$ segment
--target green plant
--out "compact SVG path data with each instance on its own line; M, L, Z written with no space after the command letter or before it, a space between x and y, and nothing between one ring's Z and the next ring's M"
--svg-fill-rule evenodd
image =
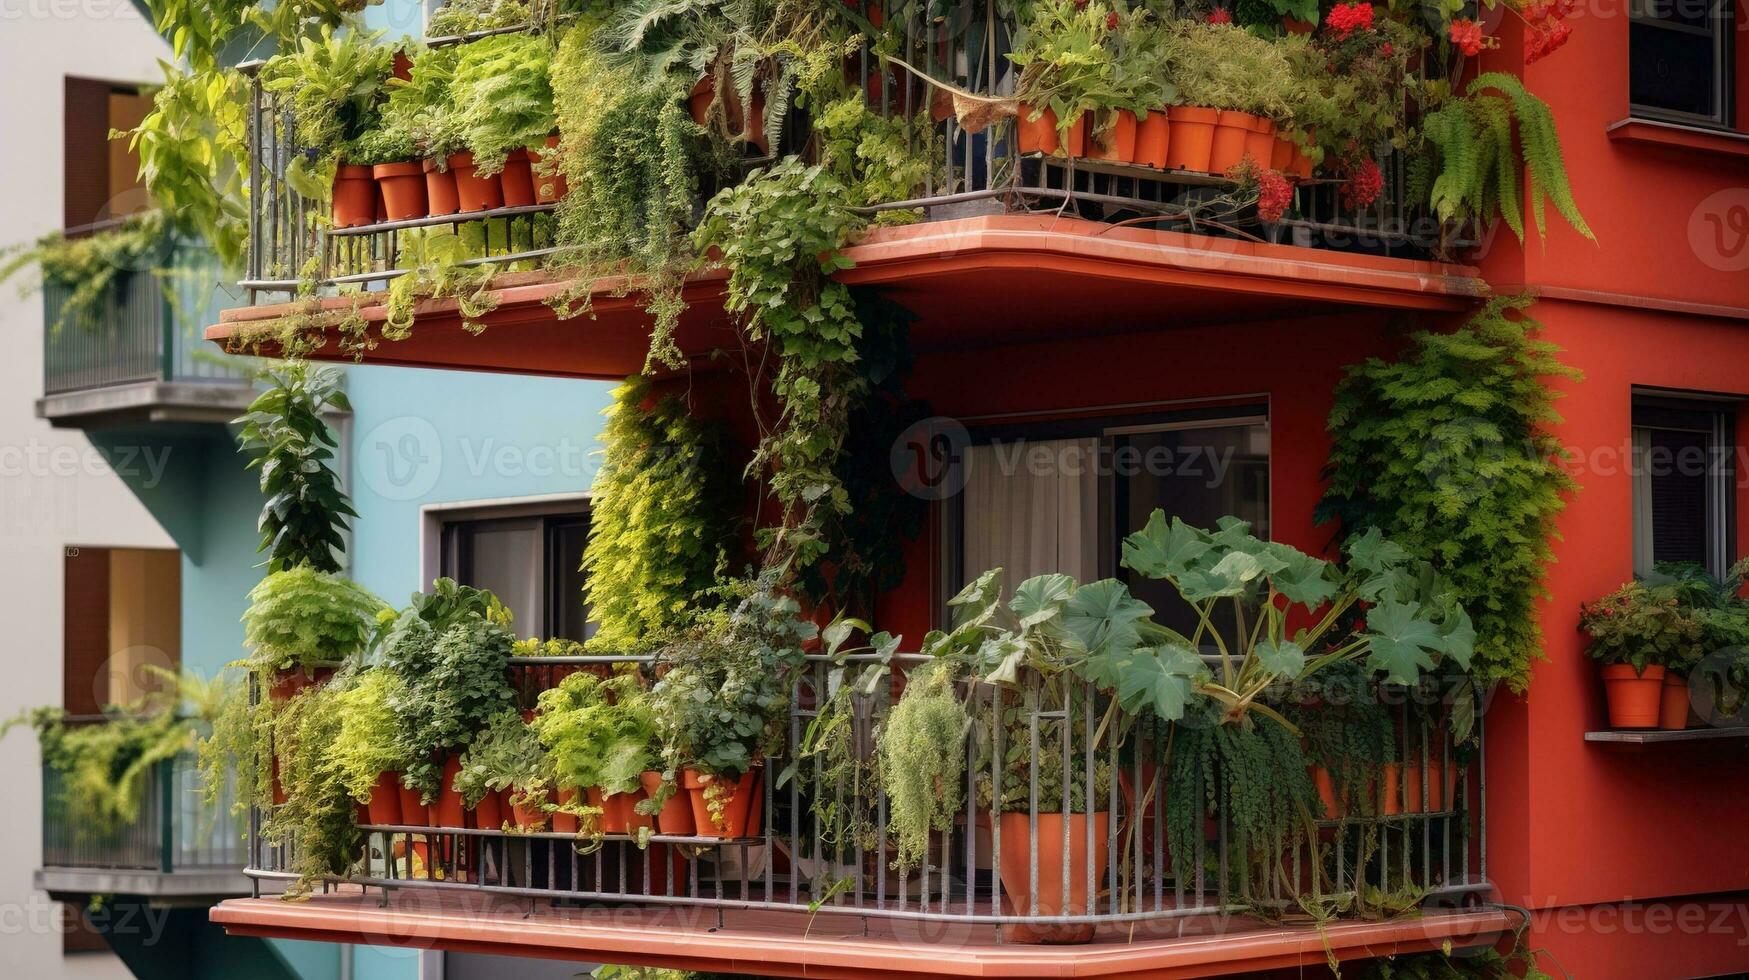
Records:
M296 123L292 137L309 157L297 156L287 171L286 179L308 197L325 200L333 167L343 147L379 126L385 80L390 76L394 49L379 42L381 34L323 27L318 35L303 37L296 47L271 58L259 69L262 89L283 99Z
M57 333L71 323L84 330L95 332L106 326L101 317L105 304L124 277L130 274L165 276L155 268L175 241L162 211L152 211L128 217L119 226L72 238L58 231L41 237L34 244L0 250L0 283L8 280L28 266L37 266L41 281L68 291L49 330Z
M253 650L252 663L264 670L337 665L362 653L371 640L380 613L387 609L379 598L337 574L316 571L306 564L268 574L249 593L250 604L243 617L245 645Z
M399 264L407 271L389 282L385 304L385 316L381 331L383 338L396 341L410 337L418 303L435 298L455 298L463 329L478 335L485 327L480 321L498 306L498 297L489 288L494 277L506 267L492 264L469 265L467 261L487 255L484 239L487 230L476 222L455 230L439 228L407 229L400 238Z
M553 758L543 749L535 728L525 723L520 713L507 709L490 717L468 746L453 786L468 807L474 807L489 793L510 790L514 804L526 806L536 802L544 804L556 784Z
M382 111L382 129L399 131L411 139L420 156L443 165L449 156L466 148L463 115L456 111L454 77L462 48L452 45L413 52L407 79L391 77L385 84L387 94Z
M410 610L395 624L399 628L393 645L385 645L383 666L400 675L406 684L389 701L400 723L396 754L410 760L402 775L405 786L421 791L428 802L438 791L444 754L466 747L491 719L514 706L515 696L506 676L514 639L506 627L469 611L439 630Z
M252 455L247 467L259 470L261 491L266 498L258 524L262 539L258 550L269 554L266 566L271 573L304 564L321 573L340 570L337 553L345 551L342 533L349 517L357 517L331 464L337 444L322 415L329 410L350 411L339 371L292 360L266 374L272 384L234 424L240 424L239 449Z
M126 708L110 708L102 722L70 724L60 708L43 707L31 710L0 725L0 737L17 724L28 724L35 730L43 763L59 776L55 805L64 809L56 818L83 834L98 834L136 824L142 812L147 779L153 769L186 751L194 744L195 722L178 714L176 697L153 694Z
M450 0L431 15L426 25L426 34L430 37L451 37L475 32L520 26L531 21L531 5L525 0Z
M331 705L339 718L333 744L328 749L329 763L334 769L336 778L355 802L367 803L381 775L386 772L401 772L412 760L401 754L398 720L391 703L402 695L405 682L399 675L386 670L376 669L358 672L345 682L337 682Z
M1337 388L1327 427L1333 440L1328 469L1329 487L1316 513L1320 521L1337 520L1345 536L1376 527L1412 554L1435 565L1469 613L1477 630L1476 674L1482 682L1503 681L1520 693L1529 687L1531 661L1542 654L1536 608L1547 563L1553 560L1554 520L1577 485L1562 467L1563 451L1548 429L1559 421L1548 379L1577 379L1579 373L1559 362L1555 346L1531 338L1538 325L1523 314L1529 299L1503 298L1492 301L1454 333L1416 333L1407 352L1393 362L1374 358L1351 368Z
M599 790L605 794L637 792L642 772L658 768L660 748L657 739L657 720L640 676L634 666L607 679L585 672L569 674L558 686L541 693L534 727L541 742L551 754L559 786Z
M546 37L534 34L504 34L479 39L464 46L454 69L451 100L455 111L460 113L463 138L482 175L500 171L509 152L540 144L556 126L553 91L549 76L553 45Z
M1296 93L1296 77L1282 48L1235 25L1182 20L1173 23L1162 39L1180 104L1237 110L1278 120L1291 117Z
M1547 104L1527 90L1516 76L1491 71L1472 80L1461 97L1455 96L1426 115L1420 129L1431 151L1418 156L1412 184L1425 190L1429 204L1443 220L1461 222L1503 219L1521 240L1525 237L1523 214L1527 203L1540 237L1545 231L1545 201L1583 237L1595 240L1572 196L1553 113ZM1520 198L1521 184L1528 188L1528 203Z
M661 675L651 693L667 770L694 768L721 781L734 780L758 762L781 751L794 677L805 663L803 644L818 633L813 624L799 617L799 607L794 599L774 593L769 577L756 583L742 583L730 590L731 606L700 612L693 623L656 653Z
M385 125L371 130L357 138L347 142L340 151L341 157L346 163L361 166L404 162L417 159L420 155L413 131Z
M1330 775L1337 800L1346 802L1350 814L1370 814L1376 807L1375 794L1369 790L1381 765L1398 759L1397 729L1390 712L1380 700L1373 680L1358 664L1347 662L1330 666L1316 685L1305 685L1309 700L1290 698L1279 710L1301 737L1307 762L1323 767Z
M971 721L955 689L952 665L945 661L937 661L910 673L902 696L889 713L877 736L880 786L889 800L888 831L892 838L895 864L902 877L928 853L931 831L947 833L963 803L966 735Z
M356 805L342 769L334 764L330 751L342 733L343 714L335 708L342 685L308 687L274 709L270 720L272 756L285 802L272 809L262 828L263 839L273 845L290 845L290 870L299 876L285 892L288 899L303 898L322 876L342 872L358 859L361 835L356 827Z
M1664 666L1683 673L1703 656L1706 627L1702 613L1682 600L1678 586L1672 583L1652 585L1632 581L1604 598L1582 605L1580 625L1591 638L1586 652L1600 664L1630 664L1640 674L1649 666Z
M731 520L733 487L725 482L721 432L694 417L682 395L656 396L647 380L634 376L615 389L600 438L604 446L602 464L595 477L591 525L582 561L590 618L600 626L590 646L617 652L640 652L682 623L693 598L711 587L726 562L726 548L734 537Z

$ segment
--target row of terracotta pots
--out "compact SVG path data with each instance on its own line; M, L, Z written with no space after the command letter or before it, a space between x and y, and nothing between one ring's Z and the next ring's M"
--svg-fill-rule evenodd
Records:
M1049 107L1039 111L1022 104L1017 125L1018 150L1023 154L1039 152L1156 168L1223 175L1249 157L1260 166L1306 179L1312 176L1312 161L1296 142L1278 134L1274 120L1234 110L1178 106L1148 112L1143 119L1130 110L1119 110L1103 140L1090 138L1093 113L1085 113L1065 130L1059 127L1059 117Z
M1376 779L1369 781L1365 791L1374 797L1376 805L1372 812L1385 816L1443 812L1455 804L1457 784L1463 773L1455 766L1448 767L1444 759L1427 759L1425 777L1420 762L1383 764ZM1323 766L1311 766L1309 772L1322 803L1325 819L1342 819L1350 815L1351 796L1349 792L1337 786L1332 774Z
M499 174L481 175L470 152L452 154L440 168L436 161L390 163L371 166L343 164L337 167L332 195L332 221L336 228L353 228L384 221L397 221L557 202L569 191L563 176L537 176L535 168L543 158L537 150L512 151ZM548 139L548 149L557 147L557 135Z
M1608 664L1601 668L1605 689L1611 728L1682 730L1687 727L1690 710L1690 695L1687 678L1668 671L1663 665L1649 665L1639 674L1630 664Z

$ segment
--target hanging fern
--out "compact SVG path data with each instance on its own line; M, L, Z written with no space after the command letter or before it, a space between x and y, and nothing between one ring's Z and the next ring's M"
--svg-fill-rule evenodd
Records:
M965 738L970 718L954 689L953 671L944 663L933 663L912 673L903 695L886 720L879 737L880 781L888 796L890 811L888 827L894 842L895 866L902 876L923 859L928 850L931 831L949 832L962 805L964 789Z
M1578 233L1595 240L1573 197L1552 112L1546 103L1526 89L1517 77L1498 72L1482 74L1470 83L1463 97L1455 98L1424 118L1423 137L1437 150L1437 164L1411 174L1411 186L1425 188L1430 206L1443 220L1461 222L1503 220L1523 240L1525 203L1520 196L1521 182L1528 178L1529 206L1539 237L1546 234L1545 205L1551 205Z

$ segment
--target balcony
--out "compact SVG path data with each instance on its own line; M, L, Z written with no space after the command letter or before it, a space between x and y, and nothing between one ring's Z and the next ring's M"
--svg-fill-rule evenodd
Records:
M246 855L241 831L226 802L211 808L203 803L201 781L192 757L184 755L158 764L148 773L137 814L130 823L113 826L79 816L74 805L64 797L60 775L50 766L43 767L42 859L34 878L35 887L59 900L83 902L93 895L126 895L167 902L210 900L249 893L249 881L242 873Z
M293 878L290 848L252 836L250 868L257 897L223 902L211 915L229 934L334 942L379 942L385 936L431 948L785 976L985 976L1214 975L1496 942L1511 929L1508 912L1483 905L1489 887L1481 825L1485 788L1480 768L1464 765L1439 729L1397 713L1398 763L1365 791L1332 790L1324 807L1272 850L1245 841L1227 804L1235 773L1215 772L1207 806L1192 809L1184 835L1135 730L1119 745L1105 733L1101 695L1075 680L1061 708L1043 708L1038 683L1017 694L981 683L969 692L974 718L1006 718L1000 725L973 723L966 735L963 801L946 830L935 830L915 867L897 869L887 798L849 775L871 761L876 734L893 702L889 684L831 700L846 670L861 671L870 658L814 656L794 690L787 724L790 745L799 745L823 710L842 713L853 754L848 769L803 751L800 761L775 760L749 784L754 793L744 831L732 838L668 832L665 811L643 832L608 832L584 819L578 831L359 822L356 859L348 873L326 877L306 902L261 898ZM578 670L599 671L633 657L512 658L512 682L525 697ZM1096 801L1092 820L1047 813L1066 772L1071 796ZM1012 752L1024 742L1027 762L1015 770ZM1005 803L995 804L988 789L1000 779Z
M231 301L219 287L224 275L211 251L195 242L168 242L156 265L123 271L91 309L70 309L75 293L73 286L50 281L43 284L43 396L36 404L37 415L59 428L91 428L143 423L229 422L252 398L245 365L213 355L202 343L196 326L209 322Z

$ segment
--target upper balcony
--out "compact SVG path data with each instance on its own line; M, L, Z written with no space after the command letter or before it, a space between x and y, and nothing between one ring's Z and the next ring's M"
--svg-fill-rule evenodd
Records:
M865 48L845 59L845 84L898 143L885 146L905 163L884 197L854 209L871 227L847 247L842 281L879 288L921 317L912 339L920 351L1060 332L1066 322L1107 332L1364 310L1461 311L1486 292L1474 269L1454 262L1482 237L1477 225L1432 215L1409 158L1394 151L1378 158L1376 196L1356 194L1342 165L1314 165L1293 139L1261 132L1241 152L1286 176L1292 199L1280 216L1260 214L1258 185L1220 159L1242 112L1229 111L1222 126L1173 121L1163 109L1137 125L1119 113L1111 133L1037 131L1026 108L1012 108L1021 73L1009 56L1020 32L1013 14L979 2L949 21L922 19L901 29L901 4L870 3L844 15L846 31L882 27L883 53L906 53L915 73ZM457 178L430 177L409 202L418 169L374 183L371 168L351 165L327 201L310 182L312 154L296 118L297 86L274 85L257 74L250 117L252 155L246 307L227 312L208 338L273 354L294 337L317 358L351 357L362 349L386 363L616 379L643 368L651 318L645 278L578 262L592 248L567 231L565 185L544 168L576 151L564 132L530 164L514 160L473 200L448 201ZM836 132L792 99L783 118L759 127L764 100L705 111L694 88L695 118L745 137L727 174L701 182L690 208L696 220L711 192L790 152L818 162ZM722 308L724 272L703 261L686 269L678 344L690 356L723 347L733 328ZM422 88L419 61L441 50L504 37L498 29L431 40L400 66L410 88ZM418 328L409 335L389 286L411 275ZM565 323L546 305L559 297L589 301L589 319ZM437 260L418 244L453 231L466 253ZM466 298L439 284L456 271L471 276ZM467 344L482 325L494 328L493 344ZM1202 155L1169 150L1213 136ZM959 314L969 307L990 313L975 322ZM1445 73L1429 59L1417 73Z
M94 895L124 895L164 901L209 900L249 893L250 885L242 873L246 856L241 833L226 801L210 807L202 800L202 786L192 756L184 755L156 764L147 774L132 820L114 824L81 811L79 800L68 798L64 780L53 766L43 766L41 865L34 874L34 886L57 899L82 903Z
M223 272L209 247L170 235L157 247L119 271L96 296L86 296L77 284L46 277L43 286L43 397L36 404L37 415L59 428L95 428L143 423L226 422L237 416L253 397L244 364L214 355L201 341L198 326L209 322L232 302L222 287ZM68 237L100 235L115 229L117 222L69 232Z

